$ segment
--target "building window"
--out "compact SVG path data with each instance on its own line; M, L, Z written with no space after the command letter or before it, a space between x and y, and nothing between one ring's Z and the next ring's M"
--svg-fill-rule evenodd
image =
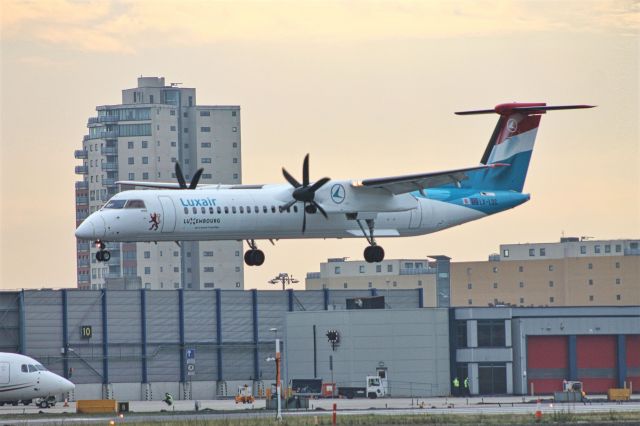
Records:
M509 249L504 249L503 252L503 257L509 257Z
M240 288L240 282L236 282L236 284L235 282L236 288Z
M393 272L393 266L392 264L388 264L387 267L387 272Z
M466 321L462 320L456 320L454 329L455 333L455 338L456 348L466 348L468 344L467 341L467 325Z
M554 281L549 281L549 286L550 288L554 287Z
M542 256L546 256L546 248L540 248L539 251L539 255Z
M238 163L238 159L237 158L233 158L232 162L234 163L232 164L237 164Z
M334 269L334 273L336 274L340 274L341 272L341 268L340 266L336 266Z
M548 268L549 271L554 271L554 265L549 265Z
M593 265L592 263L588 263L588 268L589 270L593 269Z
M148 157L142 157L142 164L148 164Z
M467 287L470 291L473 287L473 284L472 283L468 283Z
M382 270L382 266L380 265L376 265L376 271L377 273L381 273Z
M343 283L343 286L345 289L348 288L348 283L344 282L346 283Z
M174 116L176 115L176 111L174 110L170 110L170 116Z
M200 116L205 117L203 116L208 116L212 115L210 113L210 111L200 111Z
M493 273L497 273L498 271L498 267L495 267L495 265L492 269Z
M148 141L142 141L142 146L143 150L144 148L148 148Z
M422 285L422 280L418 280L418 286L421 287Z
M522 296L519 300L520 305L521 304L522 304L526 303L523 301L525 300Z
M519 282L519 286L520 288L524 288L524 282Z
M529 248L529 256L531 257L535 256L535 249L531 248L530 250Z
M143 172L142 177L143 175L143 180L148 180L149 178L149 173L147 172Z
M131 180L135 180L135 173L131 172L129 173L128 174L128 179Z
M144 251L144 257L145 259L149 259L150 257L150 251Z
M593 285L593 279L589 279L588 282L589 285Z
M594 247L594 251L597 255L598 254L602 251L600 249L600 245L595 245Z
M397 282L395 281L393 281L393 287L397 287Z
M364 265L360 265L359 268L359 273L364 273L365 271L365 267Z
M611 246L612 245L608 244L604 246L605 250L605 253L611 253Z
M204 257L212 257L214 256L214 252L212 251L204 251L203 254Z
M518 268L519 272L523 272L524 269L523 266L519 266Z
M550 303L554 303L554 298L552 295L550 298L549 296L549 301Z
M149 267L145 267L144 270L144 274L147 275L151 274L151 268Z
M211 143L209 142L204 142L202 143L201 144L201 148L209 148L211 147Z
M581 245L580 248L580 254L586 254L586 247L585 245Z
M622 251L622 247L621 244L616 244L615 249L616 253L618 253Z
M621 295L619 294L616 295L616 300L620 301L621 299Z
M134 163L134 157L128 157L128 163L129 165L133 165Z
M170 126L170 131L176 131L176 126L172 126L174 125Z
M618 269L620 268L620 264L619 262L615 262L615 268Z
M210 164L211 162L211 158L202 158L201 161L201 163L206 164L204 163Z
M372 282L368 282L368 288L372 288Z
M129 141L128 144L128 149L133 149L134 147L134 143L133 141Z
M179 272L179 267L174 267L173 269L175 273Z
M237 114L237 111L232 111L232 115L234 118Z
M212 282L205 282L204 284L204 288L214 288L214 283Z
M214 272L214 267L208 266L209 267L204 267L204 272Z
M170 145L172 146L170 147L176 147L177 145L178 144L174 141L172 141Z
M238 179L238 175L239 177L238 173L233 173L233 179Z
M621 284L621 280L620 278L616 278L615 281L616 285L617 285Z
M468 305L472 305L473 304L472 299L468 299Z
M589 301L594 301L594 296L593 295L589 295Z
M505 346L505 324L504 320L477 320L477 329L478 347L501 347Z
M211 128L206 126L202 127L200 129L201 132L211 132Z

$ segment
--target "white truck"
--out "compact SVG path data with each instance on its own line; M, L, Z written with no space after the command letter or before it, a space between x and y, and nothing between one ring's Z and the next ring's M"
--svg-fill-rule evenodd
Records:
M387 379L380 378L379 376L366 376L366 387L356 387L338 386L338 395L351 399L355 397L365 398L366 397L373 399L386 396L386 389L388 389L386 382Z

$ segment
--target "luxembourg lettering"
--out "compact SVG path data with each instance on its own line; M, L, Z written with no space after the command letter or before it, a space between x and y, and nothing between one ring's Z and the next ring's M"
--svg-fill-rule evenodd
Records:
M183 207L201 207L216 206L215 199L207 198L193 199L189 199L183 200L185 199L180 198L180 201Z
M184 224L192 225L201 224L218 224L222 221L218 218L201 218L191 217L189 218L185 218L183 222L184 222Z

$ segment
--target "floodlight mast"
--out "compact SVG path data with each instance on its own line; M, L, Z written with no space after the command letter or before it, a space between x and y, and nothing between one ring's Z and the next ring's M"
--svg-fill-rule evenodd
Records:
M287 285L300 283L298 282L300 281L296 279L291 275L287 273L280 273L272 279L268 281L268 283L273 284L281 283L282 285L282 289L284 292L286 284Z

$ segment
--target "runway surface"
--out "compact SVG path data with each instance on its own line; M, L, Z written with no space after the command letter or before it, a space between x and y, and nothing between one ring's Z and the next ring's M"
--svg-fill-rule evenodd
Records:
M337 403L338 415L426 415L441 414L476 415L481 413L486 415L499 414L533 414L539 407L544 416L557 412L587 413L592 412L637 412L640 421L640 398L624 403L606 402L603 397L595 396L592 403L554 403L548 398L538 405L534 398L528 397L450 398L396 398L370 400L366 399L330 399L310 400L310 410L285 411L283 416L313 416L330 415L333 403ZM118 423L151 422L163 420L195 420L243 418L262 418L275 416L275 412L265 411L265 400L259 400L252 404L236 404L231 400L200 401L200 412L195 412L195 401L175 401L173 408L160 401L130 401L130 409L133 413L125 413L121 419L115 415L88 416L75 413L75 403L70 403L68 408L59 404L51 409L43 410L32 406L24 407L0 406L0 425L36 424L41 425L60 423L70 424L77 423L108 423L111 419Z

